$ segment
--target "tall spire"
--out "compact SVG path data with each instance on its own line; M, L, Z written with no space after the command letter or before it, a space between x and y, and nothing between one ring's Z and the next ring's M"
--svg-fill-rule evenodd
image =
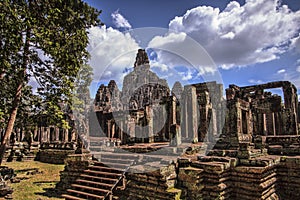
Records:
M134 64L134 68L135 67L145 64L149 64L149 61L148 56L145 50L146 49L139 49L137 54L136 56L136 60Z

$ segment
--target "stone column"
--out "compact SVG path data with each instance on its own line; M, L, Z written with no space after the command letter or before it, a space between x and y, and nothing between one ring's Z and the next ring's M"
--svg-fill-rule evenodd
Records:
M111 138L114 138L115 136L116 129L115 122L112 122L111 127Z
M196 88L193 86L185 86L186 96L187 94L186 109L187 113L183 113L183 115L186 115L187 119L187 124L186 122L187 127L186 130L187 130L188 138L190 139L190 143L192 141L198 142L198 124L197 107L197 103Z
M257 127L258 135L264 135L264 122L263 113L260 111L258 111L257 118Z
M267 135L275 135L275 128L274 117L274 113L270 112L266 113L266 119L267 123L266 121L267 129Z
M176 124L172 124L170 128L170 133L171 137L170 146L177 146L181 145L182 142L181 137L181 131L180 126Z
M47 127L46 130L46 136L45 140L46 142L50 142L50 127Z
M176 97L174 96L172 96L171 101L171 107L170 122L172 124L176 124Z
M129 121L128 122L128 132L130 137L133 138L135 137L135 119L130 117Z
M111 138L111 120L108 120L107 123L107 138Z
M55 141L59 141L59 128L57 127L55 127Z
M264 113L263 115L262 113L262 117L263 129L263 135L267 135L267 126L266 113Z
M124 123L122 118L120 122L119 121L120 125L119 123L120 127L120 135L119 135L121 142L121 144L125 144L126 143L124 135Z
M186 139L188 139L188 122L187 105L187 99L186 92L185 89L181 98L181 123L182 137Z
M148 106L146 106L147 112L148 129L148 133L149 143L150 143L154 142L154 138L153 123L153 111L152 107Z
M16 128L15 132L16 131L15 137L15 141L16 141L20 142L21 140L21 133L20 128Z
M275 113L274 112L275 124L275 131L276 129L275 135L283 135L282 119L281 113L279 112Z
M63 142L67 142L68 140L69 130L68 129L64 129L63 132Z
M208 126L209 130L208 131L208 142L214 142L216 138L214 137L218 134L217 130L218 132L217 121L216 110L214 109L210 109L211 115L208 119L208 124L209 122Z
M35 126L33 136L33 141L38 141L38 135L39 131L38 130L38 126Z
M298 135L297 116L296 114L297 112L298 101L297 96L297 90L294 85L289 82L284 85L283 84L283 89L284 99L287 124L285 125L286 127L286 135Z

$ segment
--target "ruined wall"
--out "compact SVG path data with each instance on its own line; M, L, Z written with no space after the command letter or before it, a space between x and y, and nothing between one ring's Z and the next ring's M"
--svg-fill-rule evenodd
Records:
M76 153L75 152L75 150L59 150L51 149L48 149L44 150L40 150L37 156L36 160L40 161L41 162L56 164L64 164L64 160L66 159L68 155Z
M277 180L278 196L282 199L300 199L300 158L299 156L297 157L281 157L281 160L277 167Z
M133 173L129 172L126 176L126 189L119 194L115 194L121 198L119 199L125 200L130 199L143 200L146 198L150 200L154 200L158 199L165 200L170 200L179 199L181 192L182 191L174 188L177 175L175 169L176 171L175 165L168 165L170 166L161 167L160 169L156 170L146 173Z
M66 192L66 188L67 189L71 188L71 184L78 178L83 171L87 169L91 162L92 158L93 157L89 154L70 154L65 160L65 166L64 171L61 171L60 174L60 182L55 186L59 189L64 192Z
M288 157L272 156L254 160L246 165L241 165L237 159L231 158L203 157L196 161L179 160L179 170L176 188L182 190L181 197L183 199L207 199L211 200L216 199L247 199L251 200L268 199L286 199L288 200L299 199L300 195L300 157Z

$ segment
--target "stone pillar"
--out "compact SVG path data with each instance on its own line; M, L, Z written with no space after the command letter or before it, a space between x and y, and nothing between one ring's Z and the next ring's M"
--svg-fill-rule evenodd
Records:
M150 143L154 142L153 124L153 110L150 106L146 106L146 110L147 122L147 130L148 134L149 142Z
M16 131L15 141L19 141L17 142L21 141L21 133L20 128L16 128L15 132Z
M173 95L170 99L171 103L170 101L169 119L170 133L169 132L170 145L175 146L180 145L181 143L181 138L182 136L181 129L180 125L177 124L177 113L178 115L177 108L177 98L174 96Z
M208 142L214 142L216 138L214 137L218 134L217 130L218 132L217 121L216 110L214 109L210 109L211 115L212 116L208 118Z
M55 127L55 141L59 141L59 128L57 127Z
M186 115L187 119L186 123L187 127L187 129L186 127L188 138L190 139L190 143L191 141L196 142L198 142L198 125L197 106L197 101L196 88L192 86L185 86L186 102L186 113L183 113L183 115Z
M263 113L260 111L258 111L257 118L257 127L258 135L264 135L264 122Z
M187 99L186 92L185 89L181 98L181 123L182 137L186 139L188 139L188 121L187 106L188 106L187 103Z
M115 123L116 122L112 122L111 127L111 138L114 138L115 136L116 129L115 131L116 128Z
M68 142L69 140L69 129L65 129L64 140L64 142Z
M278 113L274 113L275 121L275 131L276 129L275 135L283 135L283 131L282 120L282 116L280 112L276 112Z
M130 117L129 121L128 122L128 132L130 137L133 138L135 137L135 119Z
M46 136L45 140L46 142L50 142L50 127L47 127L46 130Z
M171 107L170 111L171 109L170 118L170 123L171 125L176 124L176 98L177 97L173 96L171 98Z
M40 131L40 138L41 142L46 142L45 138L46 136L44 135L48 134L46 132L46 128L43 126L41 126Z
M226 139L229 143L231 147L238 148L239 146L239 139L238 137L239 129L238 110L239 104L236 100L232 100L228 102L227 101L228 112L229 112L226 116Z
M289 82L284 85L283 86L284 101L285 105L285 109L286 115L285 114L287 124L285 124L286 128L286 135L298 135L297 113L298 102L297 95L297 91L296 87Z
M170 133L171 137L170 146L178 146L182 143L181 138L181 131L180 126L176 124L172 124L170 128Z
M38 126L35 126L33 136L33 141L38 141Z
M275 126L274 117L274 113L270 112L266 113L266 119L267 131L267 135L275 135Z
M111 120L108 120L107 123L107 138L111 138Z

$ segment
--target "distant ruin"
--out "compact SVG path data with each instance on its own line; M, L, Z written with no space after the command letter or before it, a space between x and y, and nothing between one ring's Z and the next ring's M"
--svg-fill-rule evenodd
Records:
M298 135L298 106L297 89L293 84L287 81L279 81L253 86L241 87L231 84L226 91L226 101L223 97L223 85L215 82L207 82L182 86L180 82L176 82L170 91L165 79L160 79L156 74L150 71L150 66L146 52L140 48L137 54L134 70L124 77L123 86L121 91L112 79L107 86L102 84L98 90L94 102L94 108L100 127L95 125L95 121L91 120L90 127L96 127L91 129L89 136L106 137L120 141L120 144L125 144L141 142L157 142L168 141L174 145L179 145L183 142L215 142L221 133L226 136L227 141L222 140L223 146L226 142L230 148L237 148L240 142L252 142L256 136ZM281 97L264 90L282 88L284 96L284 104Z
M122 90L119 89L115 81L111 80L107 85L100 85L89 113L85 126L75 125L71 114L65 113L69 121L76 129L63 129L47 124L47 119L42 119L33 132L32 144L37 144L39 159L44 162L65 163L65 168L60 175L61 179L56 188L64 192L63 197L67 199L118 199L122 200L133 199L138 200L151 199L175 200L184 199L188 200L241 199L265 199L269 200L286 199L291 200L300 199L300 137L299 133L300 111L296 87L288 81L280 81L244 87L230 85L226 90L226 100L223 94L223 85L216 82L206 82L181 86L181 82L175 82L171 90L165 80L160 78L150 70L149 60L145 50L139 49L132 71L124 77ZM23 132L16 130L13 143L18 144L24 139ZM283 98L269 91L275 88L282 89ZM18 147L12 145L11 152ZM84 147L91 151L86 151Z
M68 192L63 196L67 199L152 199L186 199L190 200L207 199L291 199L300 199L300 162L299 105L296 86L287 81L280 81L245 87L231 85L226 90L226 101L223 97L223 85L213 82L200 83L183 86L177 81L171 90L164 79L160 79L155 73L151 72L148 57L144 50L139 49L133 71L124 78L122 91L118 89L116 82L112 79L107 86L101 85L98 90L94 102L94 110L90 114L90 131L87 137L87 145L96 161L92 161L88 154L77 155L73 158L67 159L67 166L61 177L60 187ZM274 88L282 88L283 98L268 91Z
M126 76L124 78L122 91L119 90L114 80L111 80L107 86L102 84L98 90L94 102L94 107L100 126L90 131L92 136L107 136L108 138L120 140L121 144L141 142L156 142L169 141L179 146L182 141L188 142L209 140L213 140L215 134L222 132L223 124L216 121L225 117L225 101L223 98L223 86L214 82L194 84L182 87L181 82L176 82L171 91L165 80L160 78L150 70L150 66L145 51L140 49L137 55L134 70ZM95 121L91 121L90 127L95 127Z

